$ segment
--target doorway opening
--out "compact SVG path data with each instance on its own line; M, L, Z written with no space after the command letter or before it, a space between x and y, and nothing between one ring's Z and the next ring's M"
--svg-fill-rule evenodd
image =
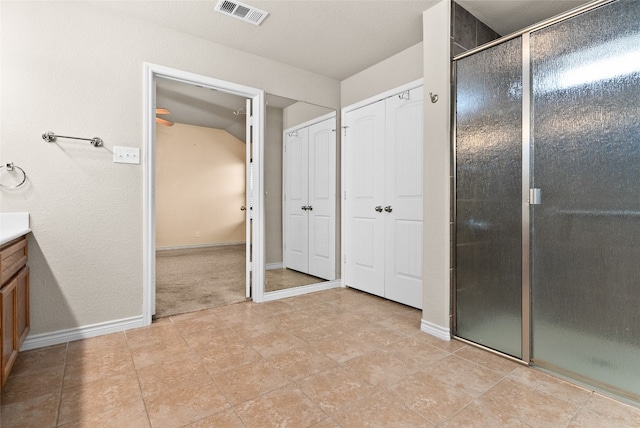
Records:
M147 326L155 315L159 317L192 311L250 298L261 301L263 277L254 269L261 264L262 228L260 190L260 164L258 154L262 146L264 98L263 90L152 64L145 64L144 227L143 247L144 261L143 296L143 317ZM217 110L218 114L244 118L244 133L239 128L237 119L226 132L187 122L196 115L188 110L169 114L164 110L157 111L165 124L174 122L174 126L156 126L156 108L168 108L157 101L168 103L168 94L185 104L205 110ZM231 162L219 162L216 168L207 159L220 158L222 152L212 147L211 134L217 134L228 141L219 144L226 145L225 155L231 158ZM196 96L193 91L209 92L209 101ZM172 308L166 307L167 298L178 304ZM229 292L230 280L234 283L234 297ZM244 283L244 289L238 289L238 279ZM229 108L230 103L239 103L241 107ZM207 101L209 106L195 106ZM157 302L164 307L156 307Z
M156 220L156 318L197 311L244 301L248 297L246 291L246 249L247 245L246 222L247 155L246 98L203 87L160 77L156 79L156 184L155 188Z

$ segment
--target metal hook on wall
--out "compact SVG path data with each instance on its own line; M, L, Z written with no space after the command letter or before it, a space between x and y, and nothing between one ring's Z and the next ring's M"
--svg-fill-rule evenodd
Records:
M429 93L430 97L432 103L436 103L438 100L438 95L436 94L434 94L431 92Z

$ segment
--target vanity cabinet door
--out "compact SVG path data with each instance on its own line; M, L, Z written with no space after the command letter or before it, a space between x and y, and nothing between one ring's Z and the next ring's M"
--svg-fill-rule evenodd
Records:
M16 277L0 289L0 306L1 312L0 317L1 327L1 345L2 349L1 356L1 370L2 386L5 383L18 352L18 343L16 331L16 324L15 311L17 300L17 290L18 278Z

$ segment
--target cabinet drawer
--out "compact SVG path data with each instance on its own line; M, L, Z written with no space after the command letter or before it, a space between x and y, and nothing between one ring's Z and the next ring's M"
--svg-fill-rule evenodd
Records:
M4 284L8 280L26 264L27 258L27 238L21 238L21 239L13 243L8 244L1 249L0 250L0 284Z

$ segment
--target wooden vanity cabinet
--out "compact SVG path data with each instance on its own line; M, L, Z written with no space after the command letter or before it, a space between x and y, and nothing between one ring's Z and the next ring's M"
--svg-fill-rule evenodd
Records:
M0 246L0 278L2 282L0 289L0 370L1 385L4 385L18 354L19 348L24 341L29 331L29 270L26 265L27 257L27 239L23 237Z

